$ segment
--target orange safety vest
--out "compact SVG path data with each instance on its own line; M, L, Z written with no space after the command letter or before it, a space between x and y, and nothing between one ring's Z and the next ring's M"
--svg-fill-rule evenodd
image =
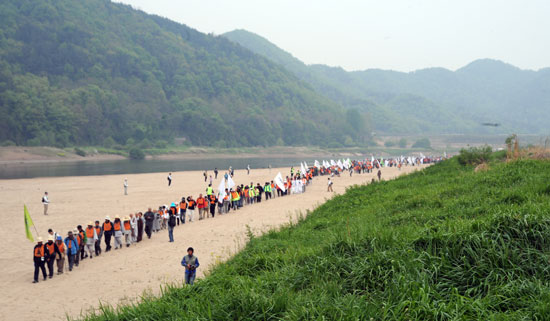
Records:
M101 231L101 227L99 226L95 226L96 233L99 238L99 236Z
M185 202L180 202L180 210L186 210L187 206L187 203Z
M195 201L191 200L189 202L189 206L191 207L195 205Z
M215 196L213 195L211 195L210 198L210 202L211 204L215 204L216 200Z
M108 223L104 223L104 231L111 231L112 227L112 223L109 221Z
M52 242L52 243L50 246L47 242L45 245L48 249L50 255L53 255L51 254L55 253L55 243Z
M94 236L94 231L93 227L91 228L87 228L86 230L86 234L87 238L93 238Z
M204 199L202 198L198 198L197 200L197 204L198 206L202 206L204 203Z
M42 245L38 247L35 247L34 252L34 257L43 257L45 252L44 249L44 245Z
M125 230L129 230L131 229L131 225L129 221L125 221L124 224L124 226Z
M114 225L114 229L115 231L119 231L121 230L121 226L120 221L119 222L115 222Z
M76 235L78 244L80 247L83 240L83 237L79 234Z
M62 241L60 244L57 244L58 248L61 253L64 253L65 251L65 245ZM72 243L71 241L69 244Z
M236 192L231 192L232 196L232 199L237 199L238 197L238 193Z
M84 235L85 237L84 233L84 230L80 231L79 230L79 235L80 235L82 240L84 240Z

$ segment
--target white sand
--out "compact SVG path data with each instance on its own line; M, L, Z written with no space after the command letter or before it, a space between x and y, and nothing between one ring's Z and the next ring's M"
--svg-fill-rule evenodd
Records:
M316 177L306 193L278 198L243 208L236 212L201 221L195 211L196 222L177 227L174 232L175 242L169 243L166 229L160 232L132 247L106 253L92 259L85 259L71 272L66 271L63 275L54 277L36 284L32 284L34 270L32 256L33 244L25 238L23 219L23 204L27 205L39 233L45 237L50 227L65 237L68 230L92 220L103 220L105 216L126 215L175 201L192 194L195 198L207 188L201 172L175 172L171 188L167 186L166 173L26 179L12 180L0 180L0 215L2 219L0 230L3 240L0 244L0 261L2 268L0 279L2 290L0 294L0 320L44 320L63 319L67 314L74 317L104 302L113 305L134 300L146 291L158 294L160 286L168 282L182 282L184 273L180 263L187 247L194 247L201 264L198 276L202 276L210 266L229 257L245 244L247 225L257 234L268 229L280 226L296 218L297 213L312 209L333 195L326 192L326 177ZM243 184L270 181L280 170L285 177L290 169L254 170L247 176L245 170L236 170L234 179L237 184ZM347 186L371 182L374 174L355 174L350 178L348 173L334 179L334 191L342 194ZM382 170L382 178L387 179L419 169L419 167L404 167L401 172L395 168ZM41 198L46 189L49 193L51 202L48 216L44 216ZM123 180L127 176L129 184L129 196L123 196ZM217 188L219 178L212 184Z

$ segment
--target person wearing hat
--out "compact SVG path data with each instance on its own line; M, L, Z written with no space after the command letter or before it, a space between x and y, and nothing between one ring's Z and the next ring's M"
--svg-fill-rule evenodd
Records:
M110 216L106 216L105 219L104 223L102 224L102 228L104 236L105 236L106 252L110 251L111 249L111 239L113 234L114 228L113 224L110 220Z
M55 258L57 266L57 273L58 275L63 274L64 265L66 249L62 237L58 235L56 239L55 246L56 244L57 251L55 255Z
M93 222L92 221L88 222L87 227L85 231L86 241L86 251L87 251L90 258L91 259L93 258L93 254L95 251L95 245L98 238L95 228L93 226Z
M42 237L38 237L37 242L37 246L36 244L33 251L34 271L34 279L33 283L38 283L38 279L39 271L40 269L42 272L44 281L48 280L45 267L45 260L49 254L48 250L43 243Z
M97 236L97 240L95 241L94 248L96 256L99 256L101 253L101 246L100 246L102 235L103 237L103 230L100 224L100 221L96 219L94 229L95 229Z
M181 262L181 265L185 267L185 283L191 285L193 285L196 274L196 268L200 267L199 266L199 262L198 259L194 254L194 250L191 246L187 250L188 254L184 256Z
M131 247L130 246L132 243L131 233L132 231L131 224L130 220L131 221L130 217L126 216L124 219L123 224L123 234L125 238L125 242L127 247Z
M79 251L79 247L77 239L73 233L72 231L68 231L68 235L65 239L64 242L68 259L69 267L69 271L72 271L73 267L75 264L77 260Z
M119 216L117 215L114 220L113 225L114 234L115 242L114 240L115 250L122 247L122 240L123 230L122 223Z
M174 242L173 233L174 228L176 225L176 216L177 211L175 203L172 203L172 206L171 206L169 211L168 212L169 217L167 223L168 227L169 242Z
M54 273L54 266L56 255L58 251L57 247L54 242L54 238L52 235L48 235L48 240L45 246L47 249L48 254L46 257L46 264L48 268L49 279L50 278L52 278Z

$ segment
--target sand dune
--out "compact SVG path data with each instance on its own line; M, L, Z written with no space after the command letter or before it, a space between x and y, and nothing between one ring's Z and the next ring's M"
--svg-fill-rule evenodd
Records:
M64 236L77 225L96 219L103 220L105 216L126 215L177 200L188 195L198 196L206 187L201 172L174 172L172 187L167 186L166 173L155 173L145 174L0 180L0 214L4 224L0 225L0 232L4 240L0 244L0 261L2 268L0 279L2 286L0 313L0 320L48 320L63 319L67 315L74 316L98 306L101 301L114 305L134 300L145 291L157 294L161 285L167 282L182 282L184 269L179 264L187 246L193 246L200 260L199 277L207 271L209 266L227 258L245 244L247 225L256 233L282 225L296 218L297 212L312 209L333 195L326 192L326 178L316 177L306 193L277 198L251 206L218 217L179 226L174 231L175 243L168 243L167 230L162 231L136 245L82 261L79 267L70 272L36 284L31 284L33 272L32 251L33 245L25 237L23 219L23 204L27 204L39 232L44 236L50 227ZM248 176L244 170L236 170L234 179L237 184L272 180L279 170L286 176L290 169L254 170ZM345 174L333 180L335 193L343 193L347 186L370 182L374 174L349 175ZM402 171L392 168L382 169L383 178L387 179L419 169L419 167L404 167ZM50 215L44 217L40 199L46 189L50 195ZM129 183L129 196L123 196L123 180L127 176ZM219 179L214 182L214 186L218 186Z

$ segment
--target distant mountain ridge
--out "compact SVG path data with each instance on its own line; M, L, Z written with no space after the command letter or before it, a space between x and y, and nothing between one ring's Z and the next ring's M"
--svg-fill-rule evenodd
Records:
M538 71L524 70L503 62L489 59L477 60L453 72L443 68L429 68L407 73L375 69L347 72L341 68L322 65L307 65L262 37L244 30L235 30L222 35L229 39L283 66L311 85L314 89L348 108L355 108L369 113L375 130L387 133L409 134L466 133L472 134L505 133L516 132L538 134L549 134L549 127L546 122L550 117L550 67ZM501 127L489 128L482 126L483 122L500 123Z

